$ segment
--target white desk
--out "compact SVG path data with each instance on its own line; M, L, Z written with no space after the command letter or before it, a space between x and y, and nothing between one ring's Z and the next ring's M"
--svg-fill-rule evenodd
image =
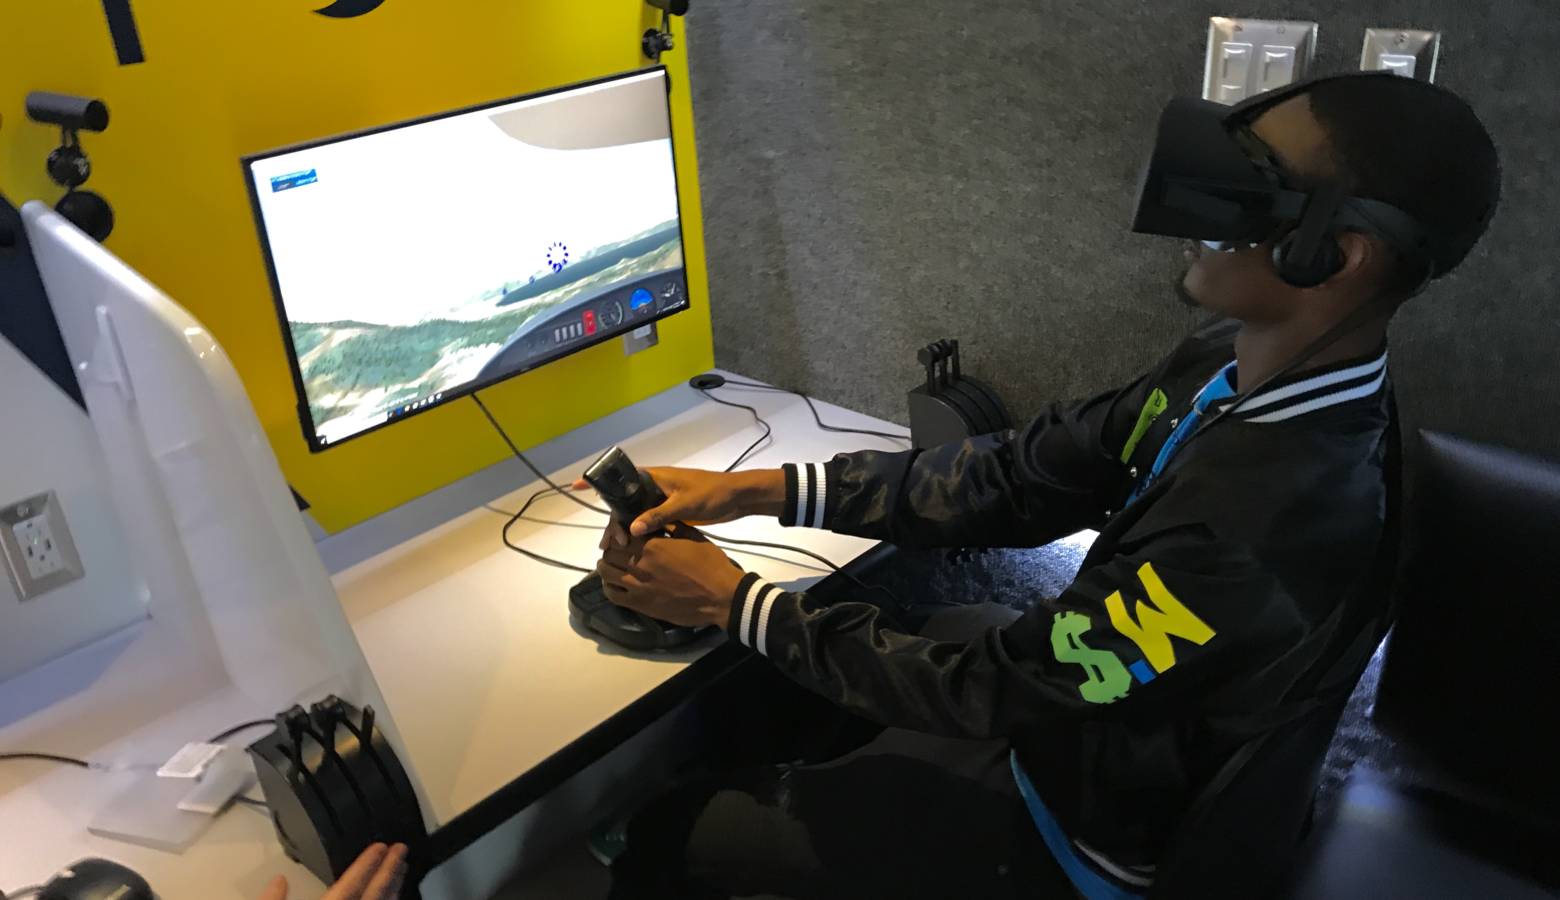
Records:
M685 669L712 645L660 657L624 653L575 630L566 611L567 588L580 576L527 560L500 544L503 517L482 504L513 512L536 488L516 461L508 461L320 543L321 554L334 571L338 592L401 733L438 825L445 825ZM283 857L266 818L248 809L231 809L182 857L94 837L84 827L98 807L116 793L118 775L26 763L0 764L0 889L43 880L62 864L90 854L121 860L146 876L165 898L254 898L271 874L288 874L295 898L306 900L323 892L310 875ZM36 673L55 684L76 684L58 703L0 729L0 747L86 755L96 760L160 761L181 743L275 711L237 708L230 689L203 687L201 668L172 665L153 622ZM569 481L604 447L620 443L638 464L723 468L760 433L747 413L707 401L681 386L550 442L527 455ZM843 449L903 446L885 439L820 431L799 397L725 387L719 395L757 407L774 427L774 440L750 457L745 468L824 459ZM518 522L510 538L540 553L589 566L595 559L602 518L557 497L533 505L532 515L574 528ZM710 529L718 534L795 544L845 564L870 547L869 542L755 519ZM780 583L817 578L822 572L811 562L733 554L742 565ZM902 428L820 403L829 424L892 431ZM40 684L19 679L0 686L0 714L8 693L36 696ZM460 892L442 885L435 872L429 895Z

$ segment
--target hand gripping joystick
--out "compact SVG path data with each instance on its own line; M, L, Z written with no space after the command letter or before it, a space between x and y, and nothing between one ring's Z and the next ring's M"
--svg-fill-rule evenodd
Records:
M697 639L705 629L668 623L613 604L606 598L599 575L593 573L571 588L569 600L571 614L586 628L626 648L640 651L674 649ZM641 472L620 448L612 447L586 469L583 478L595 489L612 512L614 518L625 528L642 513L666 501L665 494L648 474Z

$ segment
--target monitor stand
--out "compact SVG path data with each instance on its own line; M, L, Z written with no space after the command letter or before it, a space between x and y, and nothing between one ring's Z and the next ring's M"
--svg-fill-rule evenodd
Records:
M569 590L569 606L571 614L585 628L627 649L639 651L670 650L680 648L704 636L709 627L681 626L659 620L616 605L606 598L600 576L594 573L587 576Z

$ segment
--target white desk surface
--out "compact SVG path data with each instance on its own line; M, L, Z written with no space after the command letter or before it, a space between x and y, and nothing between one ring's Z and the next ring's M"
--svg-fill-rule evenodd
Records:
M336 569L335 584L422 782L436 824L445 824L685 668L713 644L666 656L633 654L612 648L574 629L565 600L578 575L529 561L501 545L498 531L506 519L536 488L511 460L322 542L321 555ZM183 743L275 711L251 709L197 663L174 665L166 639L151 621L0 687L0 748L52 751L104 761L158 763ZM62 865L86 855L121 860L146 876L163 898L254 898L272 875L286 873L299 900L317 897L324 891L304 869L285 860L266 817L250 809L232 808L183 856L95 837L85 826L128 776L31 763L0 765L0 890L43 881ZM531 456L561 480L572 479L602 448L618 442L638 464L723 468L760 434L747 412L703 401L695 391L679 386L538 448ZM820 431L799 397L766 391L723 387L718 395L757 407L774 427L774 437L744 464L745 469L824 459L845 449L903 447L903 442ZM521 545L586 567L594 563L602 518L560 497L535 504L530 515L570 527L520 522L509 533ZM801 545L842 565L871 547L870 542L753 519L709 529L718 534ZM815 563L771 555L733 554L739 563L779 583L812 580L823 573ZM829 424L898 432L898 426L820 403Z

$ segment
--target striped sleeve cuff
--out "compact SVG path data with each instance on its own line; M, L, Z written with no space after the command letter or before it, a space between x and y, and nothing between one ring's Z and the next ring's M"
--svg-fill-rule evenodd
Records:
M834 505L830 490L829 465L808 463L802 465L786 464L782 467L785 479L786 497L785 507L780 520L782 525L793 527L829 528L832 523Z
M785 594L781 589L763 580L755 573L746 573L737 586L728 624L728 634L745 646L752 648L767 656L767 640L769 620L775 605Z

